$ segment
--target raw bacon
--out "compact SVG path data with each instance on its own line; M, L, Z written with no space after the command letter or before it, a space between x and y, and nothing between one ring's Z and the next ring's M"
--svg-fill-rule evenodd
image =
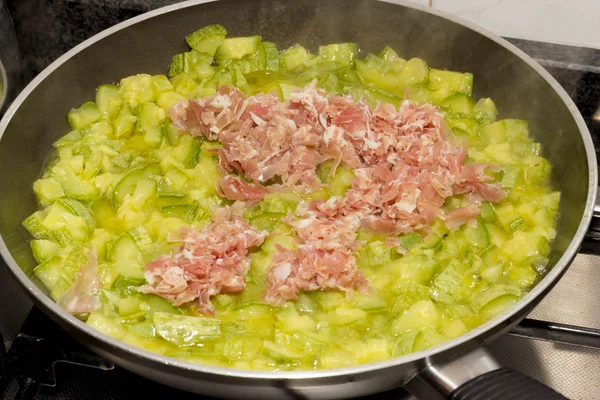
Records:
M326 160L332 160L331 176L340 165L354 171L355 178L343 197L334 197L326 201L314 201L292 219L287 220L296 234L297 248L294 252L280 247L274 257L268 276L269 288L265 299L276 305L296 297L299 290L339 289L348 292L366 287L366 280L355 267L356 231L361 227L387 236L418 231L427 232L435 219L445 220L448 227L455 228L478 216L482 199L496 203L506 195L488 173L499 170L495 166L477 163L465 163L466 149L453 134L436 107L426 104L418 105L406 99L397 110L392 104L379 103L373 108L363 101L356 102L349 96L329 96L313 84L291 94L288 101L282 102L273 94L258 94L249 98L233 87L220 87L214 96L175 105L169 114L176 125L194 135L202 135L211 140L218 140L224 147L218 151L220 169L226 175L219 182L219 193L231 200L258 201L269 192L291 188L305 193L323 186L316 174L317 165ZM471 203L466 207L445 213L442 207L446 199L457 194L466 194ZM179 286L186 273L175 270L168 287ZM244 175L248 182L231 174ZM182 297L191 295L176 291Z
M467 206L459 208L453 210L448 213L447 218L446 224L449 228L453 228L464 224L470 220L477 217L481 213L481 209L472 204Z
M72 314L80 314L89 313L100 308L101 304L98 294L100 286L98 278L98 262L95 248L91 248L88 254L87 264L80 267L77 273L74 284L63 293L58 302L60 306Z
M360 185L352 190L372 192L379 189L374 210L387 220L408 219L409 225L416 229L422 224L444 216L440 208L445 198L457 194L477 192L487 200L497 202L505 195L499 186L489 183L490 179L484 170L493 166L475 163L464 165L466 150L459 144L436 107L426 104L418 105L406 99L398 110L391 104L378 103L372 110L366 103L353 101L350 97L326 96L325 92L310 85L304 89L291 94L289 102L281 102L274 94L260 94L246 98L237 88L220 86L214 96L177 104L172 108L170 115L176 125L192 134L219 140L224 146L219 152L221 171L242 174L257 187L275 182L281 187L295 187L303 191L319 188L320 182L314 171L318 164L328 159L333 160L332 175L339 164L356 171L365 169ZM232 200L240 200L246 196L227 189L221 183L222 194ZM260 189L252 190L251 200L260 199ZM388 233L397 233L407 229L399 224L398 228Z
M302 291L312 291L330 289L345 291L349 296L356 289L366 292L368 288L368 284L362 272L355 268L356 260L353 254L357 247L356 232L358 225L354 217L329 218L314 210L305 210L302 219L287 222L296 230L297 247L295 252L281 246L277 246L267 277L269 287L265 295L265 300L271 304L277 306L282 305L285 301L297 299L297 292Z
M232 200L249 201L257 201L262 199L267 193L266 189L262 186L246 182L240 178L231 175L227 175L220 179L218 188L220 193L225 197Z
M214 315L214 308L211 303L210 298L220 293L238 293L245 288L245 278L250 266L249 249L262 245L267 235L265 231L258 231L245 222L228 207L213 210L213 223L199 232L186 227L181 229L182 246L174 255L161 257L145 266L145 277L148 283L139 289L144 293L153 293L166 299L176 306L198 299L201 313Z

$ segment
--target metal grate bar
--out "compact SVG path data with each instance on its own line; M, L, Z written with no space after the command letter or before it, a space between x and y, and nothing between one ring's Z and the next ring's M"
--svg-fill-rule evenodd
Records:
M521 323L511 330L508 334L514 336L541 340L584 347L598 349L600 349L600 330L577 326L530 319L524 319Z

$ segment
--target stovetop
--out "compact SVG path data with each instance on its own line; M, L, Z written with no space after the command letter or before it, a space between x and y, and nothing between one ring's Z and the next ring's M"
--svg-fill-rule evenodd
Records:
M0 345L0 398L5 399L47 399L58 400L91 399L116 400L150 396L185 399L207 399L154 383L115 366L90 352L61 330L35 307L19 289L0 260L0 329L7 352ZM549 385L571 399L600 400L600 308L597 295L600 284L600 241L589 240L559 283L531 314L510 333L491 345L491 350L503 364L525 373ZM42 2L31 0L9 1L21 47L25 70L23 76L26 82L63 52L93 34L113 24L154 7L175 2L168 0L154 0L146 3L136 0L125 1L120 7L112 0L46 0L46 9L40 9ZM508 39L542 64L558 80L575 102L584 117L599 152L600 148L600 50L512 39ZM403 389L368 397L368 400L398 400L411 398ZM31 26L38 26L33 32Z

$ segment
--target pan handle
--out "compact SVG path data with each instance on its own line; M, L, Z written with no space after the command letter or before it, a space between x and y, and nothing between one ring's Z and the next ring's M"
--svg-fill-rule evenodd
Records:
M485 346L480 346L452 361L441 363L430 363L413 377L405 387L416 399L428 400L560 400L567 399L557 392L534 379L509 368L502 368Z

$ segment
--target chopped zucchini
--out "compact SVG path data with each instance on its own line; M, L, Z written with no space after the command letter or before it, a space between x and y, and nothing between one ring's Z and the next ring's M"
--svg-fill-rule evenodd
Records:
M156 329L156 333L164 339L178 346L186 346L202 344L207 341L214 340L221 336L221 321L213 318L185 316L161 312L155 312L152 317L152 320Z
M227 35L227 31L223 26L216 24L206 26L192 33L186 37L186 41L191 48L208 55L213 56L222 44Z
M98 121L99 119L103 117L103 113L99 110L94 102L87 102L77 109L71 110L68 115L68 119L71 126L75 130L82 129L87 127L94 122Z
M141 254L138 246L134 238L128 233L123 233L117 237L107 250L107 260L112 262L123 261L130 261L137 262L140 260Z
M97 88L96 94L96 102L98 110L104 114L107 118L112 119L119 111L123 103L119 87L114 85L102 85Z
M71 110L68 117L72 130L51 145L55 151L33 188L40 208L22 223L31 236L30 247L37 264L32 273L57 301L72 287L92 248L97 252L100 309L89 313L87 324L126 343L172 357L215 366L272 371L347 367L420 351L459 336L508 309L536 284L549 264L551 243L555 236L561 194L550 190L551 166L542 154L544 149L530 137L526 120L501 119L491 98L474 99L472 74L431 68L420 58L404 59L391 47L359 57L357 43L322 44L314 55L299 43L280 52L274 42L263 42L260 36L228 37L225 27L209 24L184 38L191 50L174 55L167 74L137 74L97 88L95 99ZM247 160L222 158L230 152L251 155L252 149L205 139L206 120L216 117L224 135L259 133L265 128L254 116L246 118L264 92L291 102L291 119L330 126L338 124L345 110L353 111L352 100L369 105L372 134L394 130L394 139L374 147L362 130L345 132L346 143L359 152L367 152L365 171L349 170L346 149L341 160L331 158L338 150L292 137L293 163L306 163L303 146L319 152L316 188L310 191L286 187L282 173L263 183L269 193L259 201L233 202L223 196L218 183L230 166L242 179L251 178ZM320 208L336 203L362 185L354 173L381 175L378 165L403 176L401 187L385 183L362 199L352 198L339 211L342 215L353 208L354 200L365 201L373 215L393 214L400 232L385 236L361 226L362 211L345 215L358 226L352 251L321 239L330 229L300 231L288 221L305 213L325 220ZM233 85L248 98L240 109L215 113L214 105L227 100L205 101L223 85ZM239 227L238 214L255 229L270 233L259 248L246 249L243 243L251 232L231 235ZM452 172L432 170L442 180L429 184L419 175L439 166L410 159L428 149ZM447 225L449 212L471 204L481 209L480 216L450 230ZM275 134L252 145L272 148L275 162L287 159L287 137L283 146ZM422 190L413 215L407 217L397 193L417 187ZM235 219L210 224L213 207L231 206ZM493 166L479 172L475 178L456 171L474 162ZM498 202L484 201L491 192L488 185L499 185L508 195ZM196 244L182 246L181 229L200 231ZM278 291L287 301L278 307L264 302ZM400 117L388 118L388 106L374 110L378 102L394 105ZM434 144L425 140L432 126L442 129ZM319 90L313 98L297 93L310 84ZM442 213L429 224L428 208L441 206ZM406 104L404 100L434 105L437 113L429 106ZM406 150L402 165L393 157ZM152 263L163 255L174 261ZM200 315L211 311L214 305L214 318ZM270 113L268 124L279 124ZM259 169L271 167L259 160ZM210 242L209 251L198 247Z
M245 56L256 53L259 49L262 39L260 36L251 36L247 37L225 38L217 49L215 56L219 59L232 59L237 60L241 59Z

